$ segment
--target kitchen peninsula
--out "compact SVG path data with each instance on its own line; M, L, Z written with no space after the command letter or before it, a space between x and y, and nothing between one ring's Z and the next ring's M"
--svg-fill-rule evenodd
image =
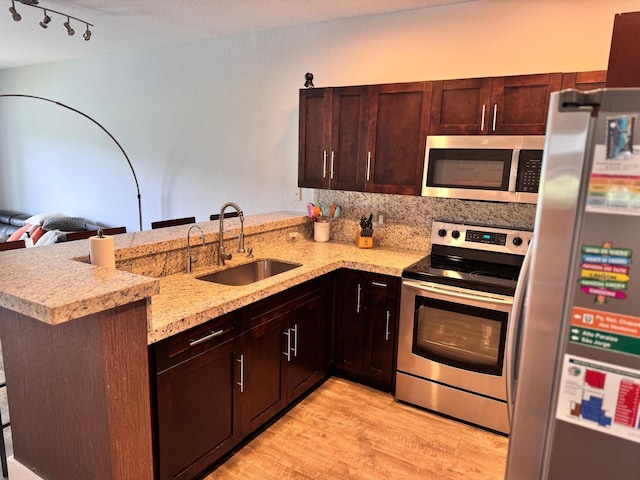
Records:
M269 258L302 264L297 268L246 286L228 286L197 280L196 276L222 269L212 261L218 236L216 222L201 222L207 244L199 247L192 237L191 254L199 259L193 274L187 273L186 227L174 227L115 236L117 271L112 271L88 265L88 241L79 241L45 247L4 252L0 256L5 273L0 279L0 328L10 402L14 452L11 468L12 480L46 478L153 479L152 414L148 346L343 267L399 277L403 269L426 254L377 248L360 250L350 243L318 243L308 240L309 220L298 214L279 213L245 217L246 247L252 247L256 259ZM251 261L243 254L235 254L228 267ZM237 219L226 221L227 230L238 229ZM235 239L230 234L228 251L235 252Z

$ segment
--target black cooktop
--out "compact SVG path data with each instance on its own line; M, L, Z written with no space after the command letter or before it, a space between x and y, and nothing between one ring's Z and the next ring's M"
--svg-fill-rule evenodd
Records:
M452 255L439 255L433 253L403 270L403 278L406 278L444 284L491 293L513 296L520 270L522 258L518 258L507 263L502 263Z

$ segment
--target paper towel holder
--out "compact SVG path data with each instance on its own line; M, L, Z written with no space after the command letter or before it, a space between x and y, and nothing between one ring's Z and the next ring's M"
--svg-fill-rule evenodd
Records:
M84 117L96 125L108 135L117 146L125 158L128 164L134 179L137 193L138 214L140 231L143 230L142 216L141 197L138 179L130 159L121 145L111 133L100 123L85 113L77 109L57 101L42 97L33 95L21 94L0 94L0 98L4 97L27 98L39 100L55 104L74 112Z

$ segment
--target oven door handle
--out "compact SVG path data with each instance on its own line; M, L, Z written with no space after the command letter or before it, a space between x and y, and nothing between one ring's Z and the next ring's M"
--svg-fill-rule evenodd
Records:
M514 302L509 298L505 297L503 298L495 296L487 295L466 293L451 289L444 288L430 284L426 284L422 282L416 282L408 280L404 280L403 285L411 287L421 291L427 292L440 295L445 295L451 297L479 302L487 302L498 303L506 305L510 305Z
M508 419L511 426L512 423L515 404L516 376L519 337L521 329L520 326L526 293L526 285L529 275L531 261L533 241L531 242L521 268L519 278L514 295L514 300L511 314L508 320L507 335L505 349L505 369L506 391L506 398Z

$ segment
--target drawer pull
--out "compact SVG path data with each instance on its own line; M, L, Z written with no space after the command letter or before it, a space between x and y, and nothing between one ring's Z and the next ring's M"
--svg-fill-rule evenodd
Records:
M370 283L374 286L379 287L386 288L389 286L385 283L373 281Z
M196 340L190 340L189 347L195 346L201 344L213 338L223 335L225 332L224 328L217 331L211 331L211 333L210 334Z

